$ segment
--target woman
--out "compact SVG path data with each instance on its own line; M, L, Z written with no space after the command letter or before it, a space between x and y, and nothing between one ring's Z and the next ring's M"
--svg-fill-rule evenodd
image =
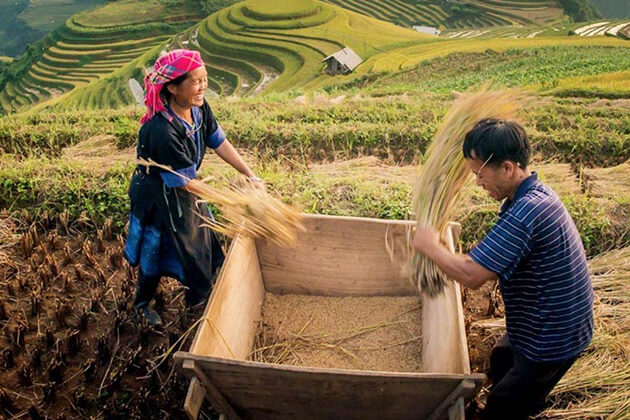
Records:
M208 294L217 271L225 258L212 230L201 228L200 214L211 218L208 205L196 205L197 198L193 194L196 174L201 165L206 147L210 147L224 160L255 183L260 182L227 139L204 98L204 92L207 87L207 73L199 52L179 49L163 55L156 60L153 71L144 78L146 113L141 120L137 152L138 158L151 160L170 167L184 177L153 167L138 166L133 174L129 192L131 203L130 226L124 255L132 266L140 265L133 307L151 325L161 325L161 318L149 305L162 276L174 277L187 287L186 302L192 306L202 301Z

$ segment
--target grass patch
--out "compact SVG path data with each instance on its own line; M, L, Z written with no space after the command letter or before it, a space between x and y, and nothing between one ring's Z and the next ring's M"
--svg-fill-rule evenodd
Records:
M104 156L89 156L96 149L87 147L84 154L73 153L59 158L32 158L20 159L7 155L0 159L0 206L15 212L27 207L32 213L46 211L54 217L64 210L77 219L84 211L94 220L101 221L111 216L120 228L126 219L128 210L127 188L133 167L133 149L121 154L109 153ZM322 164L303 164L285 159L250 159L256 171L267 181L269 191L309 213L330 214L388 219L410 219L412 183L420 170L415 165L403 167L389 165L373 157L346 161L338 161ZM595 255L609 249L630 244L630 236L618 230L610 220L620 216L610 207L604 207L595 197L575 191L575 185L566 187L566 165L538 164L533 167L546 174L544 178L559 194L576 223L588 254ZM496 221L499 203L492 201L485 192L470 183L456 212L455 220L461 222L463 229L461 239L464 251L470 249ZM234 170L214 155L210 154L200 174L201 177L211 175L218 179L236 174Z
M525 86L530 89L541 89L548 93L552 93L559 89L575 87L606 87L610 92L618 91L622 93L628 91L629 72L622 72L609 75L602 74L630 68L630 49L621 47L616 48L595 46L587 47L553 47L522 49L511 49L501 52L492 49L477 53L456 53L421 63L414 69L390 75L385 75L363 87L361 91L394 93L399 92L430 92L445 93L453 90L462 91L491 80L498 87L508 87ZM361 86L362 82L356 81L357 85Z
M377 97L356 96L352 98L312 95L295 98L285 95L275 100L273 96L212 102L213 109L231 141L238 146L272 156L284 156L299 160L347 159L359 156L372 155L398 162L418 162L435 133L436 125L452 101L451 97L426 95L417 96ZM522 111L521 117L537 154L544 159L555 159L559 162L592 166L612 166L630 159L630 121L626 101L550 98L543 98L533 102ZM27 114L0 118L0 147L6 153L59 153L62 148L97 133L115 134L121 147L131 146L135 142L139 126L140 110L132 108L91 112L86 110L89 97L95 98L91 106L106 107L116 95L120 103L132 100L126 86L128 78L141 71L138 64L131 63L110 77L94 82L71 93L59 104L51 116ZM81 111L61 111L78 106Z

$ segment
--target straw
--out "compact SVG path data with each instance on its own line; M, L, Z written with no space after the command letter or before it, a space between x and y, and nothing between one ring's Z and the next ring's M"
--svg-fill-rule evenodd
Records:
M519 108L520 101L516 92L508 91L489 91L484 86L478 93L460 94L444 118L433 141L427 151L427 159L422 172L416 183L414 198L414 207L418 228L431 228L441 232L445 230L449 221L453 218L456 205L460 200L463 189L470 176L462 150L464 139L467 133L482 119L491 118L514 119ZM417 280L418 289L433 297L443 292L446 277L434 263L415 251L412 260L412 272Z
M233 186L217 188L196 180L190 180L167 166L159 164L153 161L140 159L137 163L148 167L153 166L178 175L189 181L185 189L202 199L196 204L205 203L210 203L220 209L220 214L216 219L197 213L203 222L202 226L207 227L231 237L234 237L239 234L257 239L263 238L282 245L291 245L295 243L298 232L304 230L302 223L302 215L293 207L284 203L268 194L264 189L257 187L251 182L242 181Z

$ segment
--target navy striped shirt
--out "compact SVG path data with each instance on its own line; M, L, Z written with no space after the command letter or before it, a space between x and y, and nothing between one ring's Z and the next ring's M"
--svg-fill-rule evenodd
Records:
M506 200L501 209L498 221L488 234L469 254L472 260L489 270L498 274L500 288L505 306L507 333L512 347L530 360L541 362L565 360L578 355L588 346L592 337L593 327L593 291L582 241L571 217L557 195L552 189L538 181L536 172L520 184L512 200Z

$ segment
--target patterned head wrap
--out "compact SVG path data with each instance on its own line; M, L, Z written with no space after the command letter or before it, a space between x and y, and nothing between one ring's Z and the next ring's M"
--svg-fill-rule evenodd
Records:
M147 110L140 122L143 124L149 120L156 114L165 110L165 108L160 94L164 84L181 76L188 72L205 65L198 51L182 49L175 49L159 57L154 64L153 71L147 74L144 78L145 97L144 100Z

